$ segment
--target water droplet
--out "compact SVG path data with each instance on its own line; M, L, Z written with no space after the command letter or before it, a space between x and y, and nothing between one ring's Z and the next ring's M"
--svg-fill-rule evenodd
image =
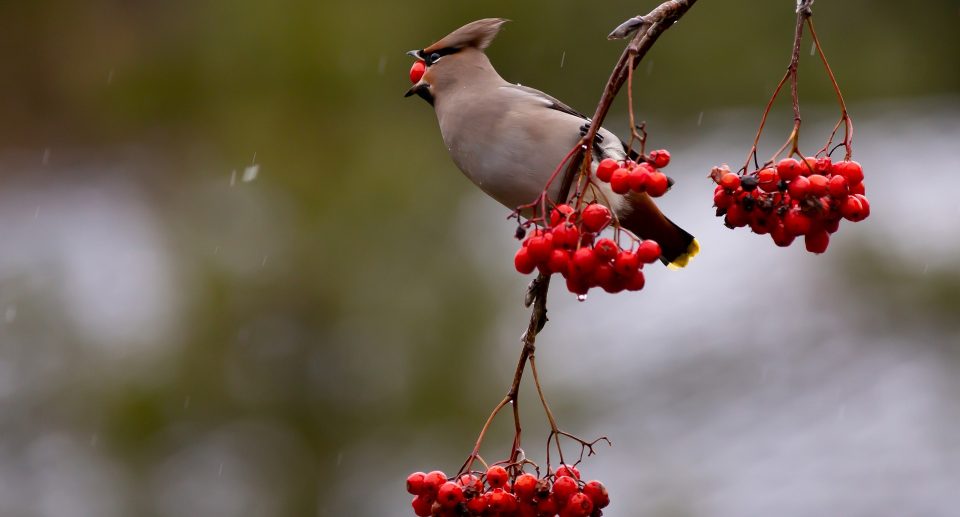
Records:
M587 295L585 294L579 294L581 295L577 295L577 299L579 302L583 302L586 301L587 297Z
M242 180L244 182L251 182L255 180L259 172L259 164L255 164L249 166L245 168L243 173Z

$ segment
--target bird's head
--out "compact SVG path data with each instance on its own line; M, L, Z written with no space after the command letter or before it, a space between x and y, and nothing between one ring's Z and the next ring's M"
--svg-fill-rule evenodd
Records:
M410 79L415 84L406 92L405 97L416 94L432 105L437 94L477 68L470 66L472 61L483 55L483 50L489 46L498 33L501 26L509 20L495 18L487 18L468 23L436 42L420 50L411 50L407 54L417 58L410 70Z

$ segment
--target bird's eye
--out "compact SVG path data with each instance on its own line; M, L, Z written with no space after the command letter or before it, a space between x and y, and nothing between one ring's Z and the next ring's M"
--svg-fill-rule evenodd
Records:
M432 53L429 58L429 60L432 64L433 63L440 59L441 55L438 53Z

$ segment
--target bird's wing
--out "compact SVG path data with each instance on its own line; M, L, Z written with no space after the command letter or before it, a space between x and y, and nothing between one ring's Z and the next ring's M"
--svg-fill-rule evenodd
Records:
M542 101L546 107L571 115L589 122L590 118L554 97L536 89L518 84L509 84L502 87L514 89L532 96ZM614 135L620 143L624 152L631 159L637 159L639 155L629 147L625 142ZM602 147L602 146L597 147L606 158L607 154ZM604 131L610 135L614 134L612 132ZM618 158L616 156L611 157Z

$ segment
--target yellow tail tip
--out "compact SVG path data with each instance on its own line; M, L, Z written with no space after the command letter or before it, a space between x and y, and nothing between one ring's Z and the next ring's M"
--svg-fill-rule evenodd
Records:
M700 247L699 242L694 238L689 245L685 253L676 258L676 259L667 265L668 269L675 270L680 269L688 265L689 261L697 255L700 251Z

